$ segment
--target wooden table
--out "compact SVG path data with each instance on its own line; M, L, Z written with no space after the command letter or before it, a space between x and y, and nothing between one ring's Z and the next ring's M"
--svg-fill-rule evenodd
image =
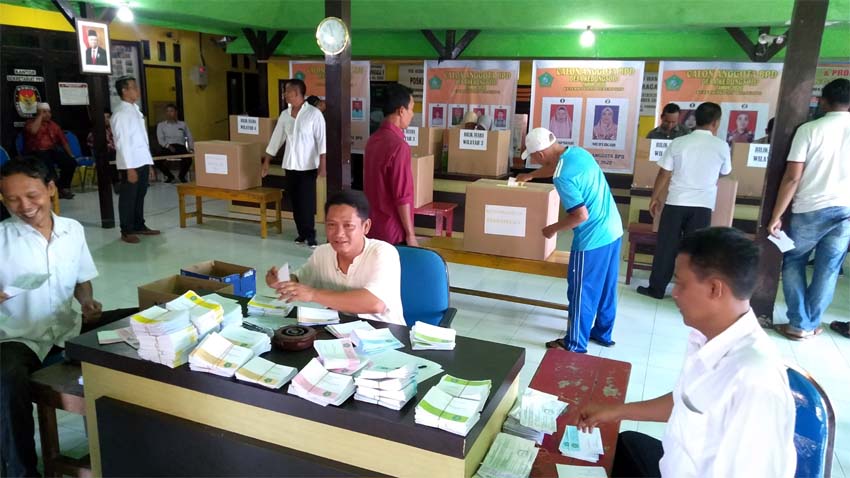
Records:
M261 187L243 190L233 190L218 188L199 186L194 183L177 184L180 227L186 228L186 218L195 217L197 224L203 224L203 217L208 217L236 221L257 223L261 225L260 235L264 240L267 236L267 225L276 226L278 233L282 233L281 203L282 199L281 189ZM261 212L259 220L208 214L203 213L202 197L218 199L258 203ZM268 202L273 202L275 206L275 221L268 221L266 214ZM185 196L195 196L195 211L186 212Z
M464 251L463 246L463 239L444 237L434 237L422 241L421 246L434 251L441 255L446 262L532 274L566 279L568 270L569 258L569 252L555 250L545 261L516 258ZM450 287L451 292L548 308L567 311L569 306L563 304L496 293L472 289L456 287Z
M623 404L625 400L631 368L630 363L570 352L559 349L548 349L528 387L555 395L568 404L567 412L557 419L558 431L545 437L531 472L531 477L552 477L557 476L555 464L566 464L584 466L603 466L610 477L620 424L616 422L600 425L600 429L605 453L596 464L561 456L558 447L567 424L575 425L578 421L578 412L581 406L591 402L601 404Z

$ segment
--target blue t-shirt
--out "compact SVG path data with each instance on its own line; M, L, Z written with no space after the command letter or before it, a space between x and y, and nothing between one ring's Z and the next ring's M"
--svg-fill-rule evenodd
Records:
M568 148L560 157L553 177L553 181L562 205L568 213L584 205L588 212L588 219L574 229L574 237L571 250L578 251L591 250L611 244L623 235L623 230L620 216L603 172L592 155L586 149L574 146Z

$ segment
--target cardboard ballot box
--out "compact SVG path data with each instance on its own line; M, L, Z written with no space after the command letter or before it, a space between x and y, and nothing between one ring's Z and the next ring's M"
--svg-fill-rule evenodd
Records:
M644 138L639 138L637 142L632 188L645 189L652 189L659 169L657 163L667 146L673 140L652 140Z
M181 276L185 276L214 281L233 286L233 294L243 297L253 297L256 292L256 270L250 267L237 265L213 260L210 260L181 268L180 272Z
M414 186L414 197L413 208L421 207L433 201L434 169L434 155L416 156L414 155L411 162Z
M506 130L496 131L464 130L458 128L448 129L448 172L453 173L470 174L484 176L502 176L508 173L508 160L511 153L510 148L510 142L511 132Z
M209 293L213 292L233 294L234 290L232 285L215 281L177 275L174 275L169 277L139 286L137 290L138 294L139 308L143 310L158 304L163 304L178 297L186 292L190 290L200 293Z
M730 176L726 176L718 178L717 187L717 191L714 210L712 212L710 225L713 227L731 227L734 216L737 194L739 190L739 181ZM652 232L658 232L661 216L660 211L663 211L663 205L666 200L666 196L660 198L662 205L658 215L653 219Z
M770 144L748 143L734 143L732 150L732 171L731 176L738 180L738 195L744 197L762 197L763 192L764 180L770 148Z
M406 142L410 145L412 156L422 156L433 155L438 158L442 156L445 129L441 128L418 127L412 126L404 130ZM440 163L436 160L435 163Z
M464 249L467 251L536 260L546 260L555 249L557 235L547 240L542 234L542 229L558 220L559 210L559 198L552 184L527 183L523 186L507 187L506 181L482 179L467 186L466 194L464 238Z
M230 141L254 143L261 143L264 151L269 142L277 122L276 118L255 117L247 116L231 115L229 118L229 127Z
M260 143L252 143L214 140L195 142L195 156L194 165L197 185L202 186L238 190L243 190L261 186L261 161L264 148Z

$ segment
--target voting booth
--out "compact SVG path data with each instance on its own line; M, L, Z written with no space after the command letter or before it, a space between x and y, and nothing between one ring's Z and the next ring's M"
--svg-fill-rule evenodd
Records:
M404 130L405 139L411 149L412 156L423 156L432 155L438 158L442 157L445 129L432 127L420 127L410 126ZM441 161L434 161L434 165L438 167Z
M505 181L482 179L467 186L466 193L465 226L463 244L466 251L535 260L546 260L555 249L557 235L548 239L543 236L542 229L548 225L557 222L559 214L559 198L555 189L551 184L526 183L520 186L508 186Z
M510 146L511 132L506 130L498 131L469 130L454 128L448 130L448 172L484 176L505 176L508 172L508 160L511 153Z

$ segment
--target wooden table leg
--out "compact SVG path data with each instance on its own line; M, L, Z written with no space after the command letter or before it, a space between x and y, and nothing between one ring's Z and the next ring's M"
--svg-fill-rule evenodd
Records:
M54 462L60 453L57 419L55 409L37 403L37 408L40 437L45 477L51 477L60 476L54 468Z
M265 239L267 236L267 204L265 199L263 198L260 203L260 214L261 234L261 238Z
M281 198L277 198L275 202L275 213L277 224L277 229L279 234L282 234L282 215L281 211L282 207L282 202Z
M180 228L186 228L186 212L185 195L178 191L178 195L179 213Z
M628 258L626 275L625 284L629 285L632 277L634 265L636 250L636 243L633 238L630 238L630 242Z
M203 223L203 214L202 197L200 196L195 196L196 212L196 223L199 224L199 225Z

